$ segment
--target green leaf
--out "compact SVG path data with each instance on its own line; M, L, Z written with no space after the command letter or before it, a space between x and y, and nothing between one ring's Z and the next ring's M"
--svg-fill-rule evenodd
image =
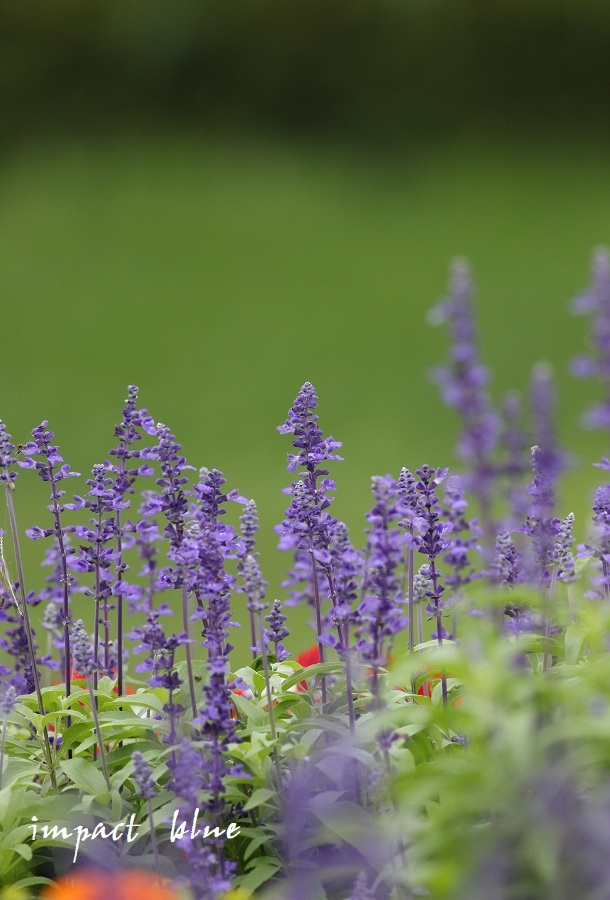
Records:
M103 774L93 763L82 758L77 757L70 760L64 760L59 763L60 767L76 787L89 795L98 796L107 792L107 788Z
M262 885L276 874L281 866L278 860L267 857L257 857L246 875L240 876L235 880L235 885L249 891L254 892Z
M246 812L257 807L265 803L271 798L276 796L276 791L266 788L259 788L253 792L251 796L243 808Z
M568 665L572 665L576 663L580 657L583 645L587 637L587 632L580 625L573 623L566 629L565 638L565 660Z
M248 723L255 726L264 726L268 725L269 719L268 713L264 710L260 709L255 703L241 695L233 693L231 699L241 714L248 718Z
M295 674L283 680L282 685L282 690L285 691L294 686L303 680L308 681L317 676L335 673L342 673L344 668L342 662L327 662L316 664L308 667L299 669Z

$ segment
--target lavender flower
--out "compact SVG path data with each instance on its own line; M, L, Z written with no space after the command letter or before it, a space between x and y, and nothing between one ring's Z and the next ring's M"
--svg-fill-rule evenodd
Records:
M400 585L398 574L401 565L405 537L395 526L401 515L397 483L389 476L372 478L372 489L375 502L367 517L372 526L368 531L367 551L368 567L363 584L364 598L359 607L358 614L360 623L357 647L363 658L373 669L372 689L375 702L379 703L378 668L388 664L390 643L394 636L407 624L399 605L400 597Z
M157 794L156 786L152 777L152 771L141 752L136 750L132 754L132 759L134 768L133 775L137 794L147 802L149 823L150 825L150 836L157 873L160 877L160 861L153 814L152 801Z
M186 832L186 827L182 832L178 829L177 845L186 855L188 862L188 878L196 900L210 900L222 891L230 889L230 876L234 866L225 861L223 873L219 871L219 862L217 848L201 841L192 840ZM168 760L168 766L172 772L171 787L180 801L180 814L186 822L192 819L196 809L202 806L200 798L204 784L204 763L201 755L188 740L182 740L173 759Z
M277 661L282 662L289 658L290 655L281 642L291 634L284 624L288 617L281 612L282 606L279 599L274 599L272 606L271 613L265 617L265 621L269 623L269 628L267 632L268 641L274 644L275 650L274 650Z
M509 507L508 518L505 523L511 528L520 526L529 508L529 499L523 483L523 477L529 470L529 448L532 444L520 423L521 413L521 398L519 392L511 391L504 395L501 406L502 426L499 442L505 454L501 471L507 480L506 495Z
M80 572L91 572L94 576L94 590L84 589L84 594L95 598L95 628L93 644L95 660L99 662L99 626L102 625L104 633L104 661L101 671L110 677L114 674L110 651L111 642L110 633L111 629L110 612L116 606L109 601L115 589L112 566L118 559L118 551L111 546L117 536L116 517L119 511L128 507L130 502L124 500L124 490L112 476L112 470L109 463L93 466L92 477L85 482L90 489L84 498L76 496L73 508L85 508L93 514L88 526L77 526L75 530L77 537L90 543L80 545L80 556L71 560L71 569ZM140 596L137 588L134 596Z
M246 503L240 519L242 539L244 544L244 553L247 555L252 555L255 547L255 536L259 528L259 524L257 508L255 501L250 498Z
M572 311L577 314L592 314L591 332L593 345L591 354L572 360L572 374L576 377L596 377L602 381L604 397L602 402L589 409L585 415L583 423L586 428L597 429L610 429L610 252L605 248L598 248L593 256L590 288L572 302Z
M444 402L458 412L462 422L462 429L458 444L458 453L468 470L466 487L478 498L483 528L488 544L492 539L491 507L497 467L493 458L497 443L499 427L498 415L492 409L487 386L489 379L488 370L480 361L472 303L473 287L467 263L459 260L452 265L450 293L430 314L432 324L449 323L452 335L452 346L449 365L433 370L432 378L440 387Z
M174 700L175 693L182 683L175 669L175 658L178 648L187 642L188 638L184 632L178 635L173 634L168 637L159 623L159 616L172 613L167 604L161 604L158 609L149 611L145 627L135 627L128 637L142 642L134 648L135 654L146 650L149 654L147 659L136 667L136 672L153 671L148 683L153 687L161 687L168 691L168 698L163 707L163 711L167 717L169 728L168 736L164 736L163 741L171 746L177 743L177 725L180 714L185 708Z
M157 794L156 786L152 776L152 771L149 765L140 751L134 750L132 754L134 780L137 793L142 799L149 800L153 799Z
M574 540L573 535L573 529L575 517L573 513L569 513L561 523L559 529L553 551L553 556L557 569L559 578L564 581L572 581L576 579L575 568L575 562L572 550Z
M81 675L85 677L93 676L97 668L94 657L94 652L88 636L84 628L83 621L79 619L75 621L72 627L73 653L75 665Z
M265 591L267 584L264 580L257 560L253 555L248 555L245 559L243 566L244 589L247 599L247 609L251 618L251 623L254 623L256 616L268 607L268 604L264 602L265 595ZM260 641L256 638L256 631L253 631L253 641L250 649L256 655L266 653L267 649L266 646L259 646Z
M59 448L51 443L54 435L52 430L46 430L46 420L32 431L33 440L21 447L26 459L18 463L22 468L36 469L42 480L50 484L51 490L51 503L49 507L54 519L54 527L44 530L36 526L25 531L27 535L33 539L54 535L58 543L63 591L64 664L65 668L66 696L70 695L70 613L69 602L72 577L68 573L68 555L65 542L66 535L75 530L75 526L62 526L61 517L65 510L74 508L75 504L61 503L66 492L58 486L66 478L80 475L70 470L59 453ZM32 456L42 456L41 460L35 462Z
M305 565L305 554L309 554L309 560L318 639L322 634L322 620L321 597L318 566L329 585L329 593L334 596L329 549L335 522L327 511L332 499L327 494L336 488L333 480L327 478L329 471L321 467L326 461L343 459L333 452L342 445L331 437L325 438L317 423L319 418L314 412L317 406L317 396L312 385L307 381L299 392L284 424L278 427L280 434L293 434L295 438L292 443L299 453L288 455L288 472L295 472L300 466L299 479L291 485L292 502L281 525L274 530L281 535L280 549L296 549L298 565ZM324 659L323 645L320 647L320 659ZM323 695L326 688L323 682Z
M350 900L374 900L374 896L369 887L368 879L365 873L361 872L358 876L354 885L354 888L349 899Z
M524 577L522 569L521 558L513 541L509 531L504 530L498 533L496 540L496 553L494 562L491 568L492 580L499 584L512 585L522 582Z
M444 500L444 514L450 527L450 544L447 552L443 557L443 561L449 566L453 574L447 575L444 582L457 593L476 577L469 555L471 550L478 549L478 539L481 533L476 520L469 521L465 515L468 505L463 493L460 478L456 476L452 476L447 479ZM471 533L472 537L462 537L467 532Z
M566 458L563 452L558 448L555 430L555 416L554 412L555 402L552 367L547 362L539 362L534 366L531 385L531 397L534 426L535 442L541 449L545 455L546 459L545 465L554 472L555 480L566 465Z
M0 744L0 789L2 789L5 747L8 719L10 715L13 711L18 701L18 695L14 685L9 685L4 695L0 700L0 712L2 715L2 732Z
M592 577L592 583L595 589L601 588L605 601L610 602L610 550L610 484L606 484L596 489L593 507L593 532L589 541L584 545L584 549L590 552L597 561L602 571L602 575ZM586 596L599 596L597 590Z
M436 618L436 631L434 635L440 647L444 639L449 637L442 624L443 608L442 598L444 590L436 564L437 557L450 547L450 541L444 536L450 527L442 522L440 506L436 490L445 478L449 470L433 469L426 464L416 472L419 478L416 489L421 499L421 514L426 523L426 529L421 536L419 551L429 559L427 573L431 581L431 588L426 592L429 600L426 610ZM445 672L441 677L443 702L446 706L447 698L447 688Z
M18 695L14 685L9 685L4 694L0 700L0 711L5 719L12 713L18 701Z
M554 491L557 472L557 457L554 452L545 450L536 445L532 449L531 463L534 476L533 480L527 487L532 500L528 516L525 523L520 530L530 537L532 554L531 577L540 584L546 582L550 577L549 569L552 565L555 540L559 530L559 520L551 516L554 506Z

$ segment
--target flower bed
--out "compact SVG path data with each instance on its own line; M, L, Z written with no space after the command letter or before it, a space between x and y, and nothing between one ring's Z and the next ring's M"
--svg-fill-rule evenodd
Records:
M131 386L109 460L94 466L86 491L68 499L64 479L78 476L64 463L45 421L17 448L0 422L0 479L4 484L9 527L1 543L3 646L12 663L1 668L0 897L95 900L102 897L365 900L371 898L610 897L605 837L610 805L610 705L608 701L610 600L610 485L599 486L581 546L574 552L574 515L556 516L555 485L567 462L554 433L552 373L543 365L533 371L530 422L523 424L514 394L494 408L476 343L469 272L461 262L453 268L450 295L432 315L450 326L453 345L448 363L434 373L445 399L460 415L462 476L428 465L374 478L363 548L353 545L346 526L331 515L335 489L329 467L340 462L340 442L323 435L314 386L304 383L279 432L291 438L289 503L278 531L280 549L291 554L287 601L271 600L256 548L257 504L226 488L222 472L188 466L173 433L137 406L137 388ZM20 556L19 469L37 472L49 489L48 520L25 531L29 538L46 542L50 573L41 592L29 591ZM592 356L576 361L576 373L600 377L610 397L610 264L607 252L595 254L591 287L576 305L593 316ZM294 659L285 648L292 604L309 605L313 630ZM237 660L230 643L234 615L243 620L250 636L250 658ZM610 425L610 402L604 401L587 414L590 426ZM240 508L239 528L225 521L232 503Z

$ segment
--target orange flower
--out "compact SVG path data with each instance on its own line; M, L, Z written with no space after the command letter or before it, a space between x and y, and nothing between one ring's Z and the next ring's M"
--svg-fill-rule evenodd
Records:
M44 886L39 900L109 900L138 900L142 898L149 900L178 900L178 894L172 887L161 882L157 876L145 871L135 870L118 873L111 873L92 869L88 869L62 878L50 886Z

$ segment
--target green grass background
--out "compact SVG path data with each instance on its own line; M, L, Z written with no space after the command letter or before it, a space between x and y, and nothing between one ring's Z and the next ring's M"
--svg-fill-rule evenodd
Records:
M568 358L586 347L586 322L568 315L567 301L587 283L591 248L610 241L610 184L605 141L543 139L495 142L488 137L448 140L399 154L351 153L345 146L231 134L207 137L174 130L103 139L71 139L16 145L0 171L0 292L2 299L1 416L17 441L27 440L31 428L48 418L67 462L86 477L112 446L128 382L140 385L140 403L173 429L192 465L222 468L230 486L257 500L261 521L260 550L272 600L290 560L275 550L274 524L280 521L287 501L280 491L290 480L284 468L291 441L276 432L303 381L311 380L318 391L321 427L343 443L345 462L333 465L338 491L332 512L349 523L355 543L361 543L371 476L423 464L454 464L455 415L444 409L426 371L445 357L446 336L425 324L427 310L445 291L449 261L458 254L471 260L478 288L476 300L483 358L493 368L493 394L515 387L526 391L532 364L542 358L554 364L560 393L558 409L560 435L575 458L561 489L560 513L577 512L577 537L585 539L592 488L602 477L590 464L608 450L608 435L580 432L578 416L598 392L593 384L573 381L567 374ZM21 527L50 524L45 486L28 471L20 476L15 495ZM41 543L27 547L29 587L42 584ZM307 646L302 614L291 647ZM84 479L65 482L69 491L84 492Z

